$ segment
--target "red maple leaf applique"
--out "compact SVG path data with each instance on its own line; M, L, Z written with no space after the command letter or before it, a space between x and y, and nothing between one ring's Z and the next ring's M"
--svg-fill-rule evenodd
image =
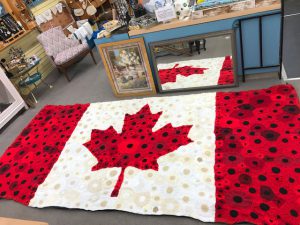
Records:
M181 75L187 77L191 75L198 74L204 74L204 70L207 70L207 68L198 68L190 66L178 67L179 64L176 64L173 68L169 69L162 69L158 71L161 83L162 84L164 84L170 82L176 82L176 79L177 75Z
M181 146L189 144L192 140L188 138L188 134L192 126L193 125L188 125L177 127L173 127L170 123L154 132L152 130L162 113L162 111L152 115L149 105L147 103L138 113L131 115L127 114L125 115L124 124L122 129L122 133L117 133L112 126L105 130L92 130L90 141L84 144L97 159L98 163L92 167L92 171L94 171L106 168L121 167L122 169L117 182L111 194L111 197L117 197L123 181L125 169L128 167L135 167L142 170L146 170L150 169L158 171L159 167L157 161L158 158L176 150Z

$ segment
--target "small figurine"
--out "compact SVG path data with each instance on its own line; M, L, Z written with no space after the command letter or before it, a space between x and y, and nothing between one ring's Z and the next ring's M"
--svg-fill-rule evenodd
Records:
M24 52L21 48L17 48L13 47L9 49L9 55L11 62L11 63L20 64L25 62L25 56Z
M176 13L179 20L189 19L191 15L192 11L192 10L189 4L190 4L190 1L188 0L175 0L174 3Z

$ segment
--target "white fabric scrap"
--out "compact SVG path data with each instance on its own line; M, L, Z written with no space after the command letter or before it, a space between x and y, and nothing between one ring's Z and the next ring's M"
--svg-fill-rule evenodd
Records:
M44 10L43 15L47 21L51 21L53 18L52 13L53 12L49 9L45 11Z
M58 11L56 7L57 6L53 6L51 9L52 13L55 15L57 15Z
M42 14L41 15L37 15L35 18L37 25L40 26L42 24L47 22L47 21Z
M76 21L77 27L81 27L84 23L88 22L88 19L86 19L82 20Z
M63 4L62 3L58 3L56 6L57 9L59 13L62 13L63 11Z
M86 31L84 27L80 27L78 30L81 35L83 38L84 39L89 36L88 32Z
M73 33L77 30L72 26L74 25L69 25L71 26L67 27L67 30L71 33Z
M86 31L88 34L88 36L89 40L92 36L93 32L93 30L89 22L85 22L87 23L83 24L83 26L82 26Z

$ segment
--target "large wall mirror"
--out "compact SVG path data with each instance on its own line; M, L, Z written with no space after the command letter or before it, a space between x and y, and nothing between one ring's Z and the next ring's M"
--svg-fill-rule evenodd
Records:
M155 74L158 87L160 92L184 91L191 90L231 87L239 85L236 73L235 40L234 30L226 31L186 37L184 38L150 43L150 48L153 62L155 69Z

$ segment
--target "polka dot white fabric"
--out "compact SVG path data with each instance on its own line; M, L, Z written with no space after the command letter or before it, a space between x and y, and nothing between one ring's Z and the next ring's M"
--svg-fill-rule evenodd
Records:
M215 217L215 187L214 183L215 141L214 129L215 117L215 93L206 94L155 98L151 98L91 104L81 119L54 166L44 182L39 186L34 198L30 202L30 206L39 207L55 206L93 210L116 209L143 214L189 216L207 222L213 222ZM136 114L145 104L149 105L152 113L163 112L153 129L155 131L170 123L175 127L186 125L192 125L188 137L194 141L181 147L175 151L158 158L159 171L142 170L132 167L126 168L123 184L117 197L110 197L122 168L108 168L95 171L90 170L98 161L83 144L90 140L92 129L107 130L111 125L119 134L122 130L125 114Z

